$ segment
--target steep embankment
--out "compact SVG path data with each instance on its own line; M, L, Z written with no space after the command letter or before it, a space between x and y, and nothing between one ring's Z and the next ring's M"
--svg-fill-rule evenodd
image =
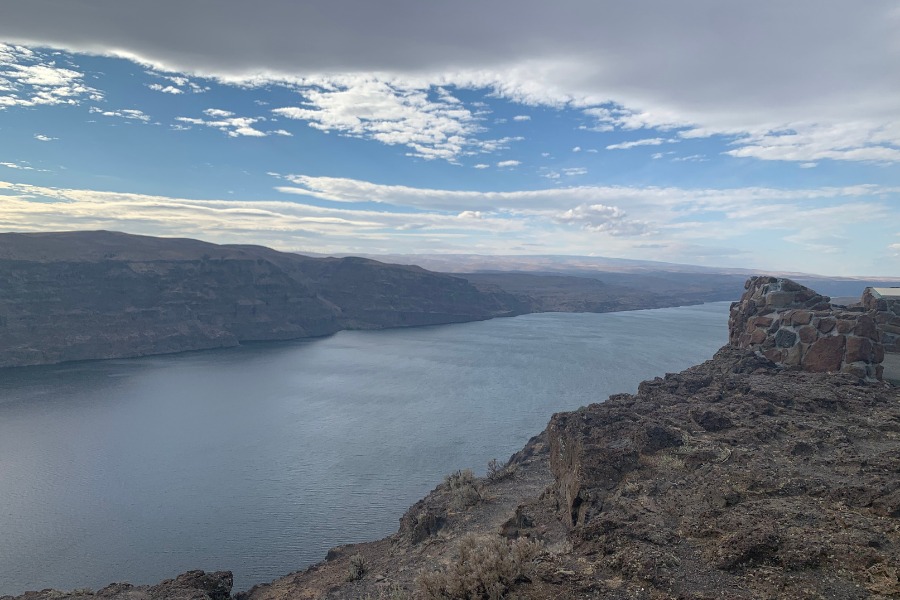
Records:
M471 321L518 313L519 302L506 294L480 292L465 280L408 266L389 265L366 259L315 259L255 246L221 246L188 239L166 239L107 232L73 232L45 234L0 234L0 367L54 363L73 360L135 356L230 346L243 341L281 340L325 335L347 328L377 328Z

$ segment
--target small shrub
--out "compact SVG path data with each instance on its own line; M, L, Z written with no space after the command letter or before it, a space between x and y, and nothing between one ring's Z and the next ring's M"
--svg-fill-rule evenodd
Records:
M495 458L489 461L487 467L487 477L492 481L497 482L514 476L516 471L515 465L504 465Z
M362 578L367 571L367 567L364 559L361 554L357 553L349 558L348 571L348 581L356 581Z
M534 559L540 551L538 544L522 539L510 542L498 536L487 536L469 535L460 540L459 555L453 564L441 571L420 574L416 582L424 600L500 600L516 582L527 581L531 573Z
M379 590L377 596L373 596L370 592L364 596L360 597L358 600L409 600L409 596L404 588L398 584L394 583L389 586L389 587Z
M458 510L464 510L477 504L483 499L476 479L471 469L466 469L453 472L445 478L445 482L451 494L451 506Z

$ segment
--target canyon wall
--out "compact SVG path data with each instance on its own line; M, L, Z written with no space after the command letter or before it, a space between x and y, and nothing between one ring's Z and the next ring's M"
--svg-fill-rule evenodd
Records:
M42 234L0 234L0 367L58 363L75 360L129 357L232 346L245 341L283 340L327 335L343 329L369 329L449 323L484 319L518 313L516 300L502 292L482 293L465 280L410 266L390 265L366 259L312 258L256 246L221 246L193 240L155 238L110 232L74 232Z

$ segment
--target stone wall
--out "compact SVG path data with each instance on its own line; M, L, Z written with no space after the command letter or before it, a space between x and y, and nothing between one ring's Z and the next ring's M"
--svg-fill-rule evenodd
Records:
M872 292L871 288L866 288L863 294L861 304L872 313L880 333L880 340L886 352L893 352L900 353L900 299L892 298L876 297Z
M830 304L830 299L789 279L764 276L751 277L745 284L746 290L739 301L732 304L729 322L729 341L732 346L754 350L779 365L815 372L846 372L868 380L882 379L884 350L876 320L878 313L862 303L848 307Z

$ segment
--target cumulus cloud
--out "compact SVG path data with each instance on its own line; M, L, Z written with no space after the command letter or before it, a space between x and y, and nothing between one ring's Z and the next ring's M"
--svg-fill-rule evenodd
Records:
M327 132L334 131L342 135L378 141L384 144L407 146L409 155L429 160L441 159L453 162L460 156L495 151L505 148L507 144L521 138L508 138L497 140L481 140L477 135L484 130L478 117L445 89L427 82L413 82L391 81L374 75L370 76L318 77L303 79L299 92L303 100L300 106L279 107L272 110L274 115L305 121L312 127Z
M19 46L14 46L0 43L0 109L17 106L26 107L61 105L76 105L85 99L99 100L103 97L98 90L84 84L84 74L73 69L58 66L46 53Z
M474 167L476 169L486 169L490 167L490 165L485 163L477 163L479 164L475 164Z
M147 85L152 90L175 95L182 94L186 92L197 93L201 93L209 91L209 87L197 83L184 75L167 73L162 73L152 70L147 70L145 73L151 76L169 82L165 85L157 83Z
M649 232L649 227L647 223L628 219L626 213L618 207L601 204L583 204L559 214L556 218L559 222L580 225L584 228L591 231L608 233L615 236L624 235L639 235Z
M148 84L148 88L152 90L160 92L174 95L183 94L184 92L183 90L177 87L171 85L165 86L159 84L153 83L155 84Z
M34 137L36 140L46 142L57 140L59 138L51 137L46 135L40 134L35 134Z
M501 161L497 163L497 168L508 168L515 167L521 164L521 161L515 160L504 160L506 161Z
M514 122L515 121L528 121L532 118L528 115L517 115L513 117Z

